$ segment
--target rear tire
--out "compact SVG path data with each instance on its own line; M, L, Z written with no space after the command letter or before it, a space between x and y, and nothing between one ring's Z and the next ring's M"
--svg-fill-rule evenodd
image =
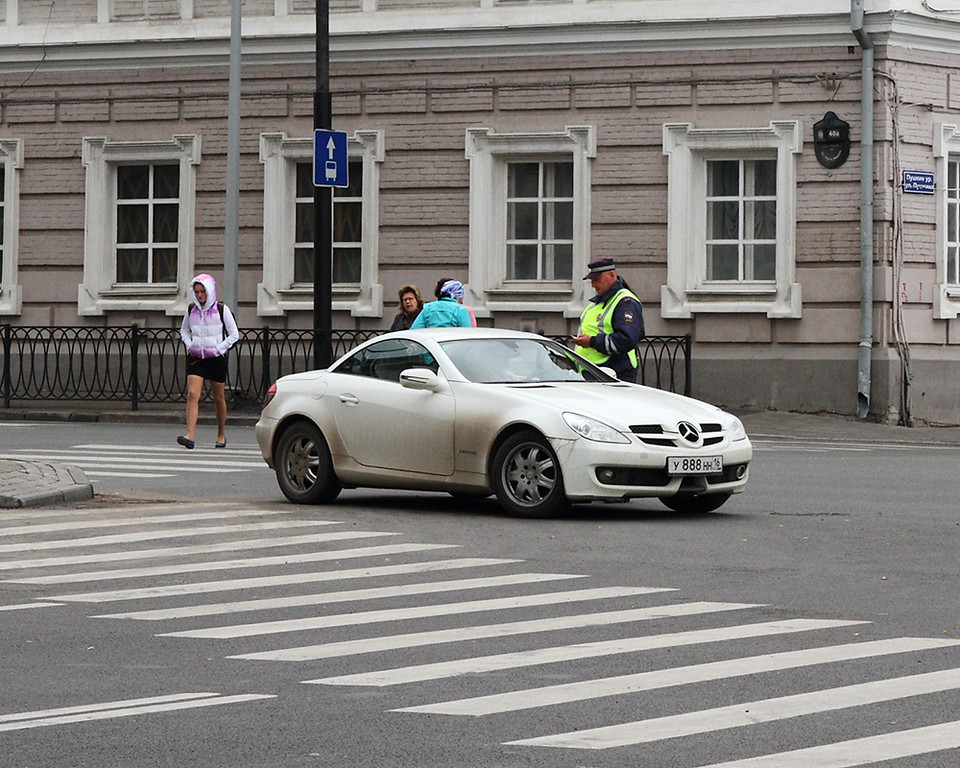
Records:
M506 439L495 454L492 467L492 482L498 502L511 514L520 517L539 518L552 516L568 508L570 503L566 497L560 466L556 456L546 439L537 432L530 430L515 434Z
M341 486L335 474L329 449L321 431L313 422L298 421L285 428L276 445L274 464L278 483L282 492L291 502L303 504L320 504L332 501L340 494Z
M660 501L670 509L676 512L687 514L704 514L714 511L720 507L730 498L731 494L727 493L717 493L700 495L682 494L661 498Z

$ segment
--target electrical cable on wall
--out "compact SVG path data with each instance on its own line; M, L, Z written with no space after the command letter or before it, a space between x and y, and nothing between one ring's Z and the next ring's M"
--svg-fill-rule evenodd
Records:
M904 260L903 237L903 192L900 156L900 101L896 80L887 72L876 72L888 83L888 91L882 96L891 116L892 138L891 145L894 186L891 249L893 301L892 330L901 368L899 390L900 424L909 427L913 426L911 398L911 387L913 377L909 342L906 335L903 307L904 303L903 286L903 264Z
M960 14L960 8L949 9L937 8L933 7L927 0L922 0L922 6L928 11L932 13L945 14Z
M34 67L24 79L24 80L14 87L7 93L2 94L4 98L11 93L14 93L22 88L29 82L39 69L47 57L46 40L52 18L53 10L57 1L53 0L50 5L46 22L41 42L41 57Z

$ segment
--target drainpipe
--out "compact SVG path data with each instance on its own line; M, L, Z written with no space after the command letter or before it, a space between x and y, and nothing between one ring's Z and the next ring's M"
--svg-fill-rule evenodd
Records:
M861 288L860 317L860 336L858 358L858 372L857 417L864 420L869 414L871 382L871 364L873 337L873 192L874 60L873 42L864 28L864 0L851 0L851 29L861 48L861 114L862 118L861 157L861 203L860 236Z

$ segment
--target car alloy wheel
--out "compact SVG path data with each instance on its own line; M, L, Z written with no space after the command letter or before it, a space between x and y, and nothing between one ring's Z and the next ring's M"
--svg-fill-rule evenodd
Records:
M566 508L569 504L566 498L559 462L545 438L533 431L525 431L510 436L499 448L493 461L493 479L497 498L501 505L515 516L542 517L552 515Z
M333 501L342 489L335 474L328 446L319 428L311 422L298 421L285 428L278 441L275 456L275 469L280 489L288 499L296 503L316 504Z

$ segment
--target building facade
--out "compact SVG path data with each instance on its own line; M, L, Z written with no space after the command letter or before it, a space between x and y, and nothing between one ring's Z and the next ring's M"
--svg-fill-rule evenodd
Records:
M648 334L693 334L695 395L724 405L866 415L894 422L960 423L960 4L952 0L749 0L723 8L695 0L338 0L330 6L330 63L334 129L347 131L351 185L334 191L333 327L385 330L396 311L396 290L411 281L429 295L439 277L459 277L468 287L467 301L482 324L571 334L591 290L582 277L591 258L611 255L643 304ZM1 0L0 5L0 324L178 326L196 272L224 275L230 27L230 0ZM312 327L312 139L316 41L314 0L243 1L239 199L238 318L242 326Z

